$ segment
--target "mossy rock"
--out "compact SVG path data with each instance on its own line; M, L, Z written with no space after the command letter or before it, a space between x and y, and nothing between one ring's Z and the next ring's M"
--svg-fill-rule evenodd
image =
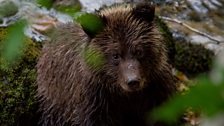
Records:
M189 42L181 41L177 41L175 45L176 51L175 59L174 63L176 68L184 73L189 77L194 77L200 74L209 72L211 69L214 57L214 53L210 50L206 49L203 45L199 44L193 44Z
M16 14L18 11L19 10L18 7L14 1L10 0L1 0L0 3L0 20L2 18L11 16Z
M17 59L14 63L10 63L8 62L0 56L0 122L1 126L21 125L33 125L32 123L36 124L37 120L37 115L36 111L37 109L37 105L35 97L36 87L35 83L36 79L36 71L35 67L37 58L40 52L41 45L37 43L32 42L32 40L27 38L24 42L25 46L27 47L21 50L23 55ZM0 28L0 51L1 53L3 48L2 46L8 30L7 28Z
M170 63L177 69L185 74L189 77L194 77L200 74L208 72L210 70L211 70L212 65L212 61L214 57L214 53L210 50L206 49L203 45L195 44L188 42L185 40L182 41L176 40L172 37L172 34L166 24L162 20L157 17L156 16L155 21L160 31L163 35L165 39L165 42L168 48L168 52L169 58Z

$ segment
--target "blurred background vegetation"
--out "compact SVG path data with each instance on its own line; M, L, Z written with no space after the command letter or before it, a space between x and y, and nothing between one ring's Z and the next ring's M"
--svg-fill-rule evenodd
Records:
M170 62L173 66L175 75L180 79L179 93L171 100L148 115L153 117L157 120L163 120L169 123L175 122L180 116L184 115L183 119L189 123L186 125L217 126L223 126L224 110L224 54L223 47L224 25L223 21L224 17L224 2L221 0L200 0L196 1L192 0L151 0L157 4L155 21L161 33L165 37L166 43L169 48L169 54ZM36 77L36 71L35 67L37 59L44 41L50 39L49 34L57 25L68 22L78 22L89 32L94 34L103 28L101 21L96 15L85 12L92 12L100 7L118 2L140 2L148 0L100 0L98 1L90 0L5 0L0 0L0 126L27 125L37 125L38 115L37 108L39 106L35 97L36 89L35 81ZM168 16L171 18L180 20L197 29L210 35L221 42L219 43L215 42L190 30L178 24L161 19L161 16ZM99 64L100 57L95 57L88 63L93 64Z

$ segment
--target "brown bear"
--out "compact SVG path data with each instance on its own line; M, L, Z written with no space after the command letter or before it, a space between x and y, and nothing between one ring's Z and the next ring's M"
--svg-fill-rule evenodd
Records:
M40 99L40 109L42 113L40 124L46 126L65 126L63 125L73 126L155 126L147 115L154 108L158 106L168 99L176 90L175 85L175 79L171 71L167 56L167 50L163 38L157 28L154 21L154 13L155 9L153 5L149 4L122 4L116 5L102 9L95 14L103 21L105 26L101 31L94 35L90 35L78 24L69 24L60 26L56 31L51 41L45 43L37 65L38 72L37 83L38 87L37 94Z

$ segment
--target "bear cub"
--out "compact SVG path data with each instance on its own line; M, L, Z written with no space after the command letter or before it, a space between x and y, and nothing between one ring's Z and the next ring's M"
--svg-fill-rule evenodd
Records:
M150 120L147 114L154 108L165 102L176 91L175 84L175 80L168 62L167 54L167 50L162 36L154 22L154 15L155 9L153 5L145 3L146 4L125 4L115 5L101 9L95 14L104 22L104 28L99 32L93 35L89 33L81 26L77 23L73 24L72 23L60 26L55 30L53 38L44 44L41 55L38 61L37 68L38 73L37 80L38 89L37 94L40 100L40 110L42 113L40 124L44 126L156 126L157 124Z

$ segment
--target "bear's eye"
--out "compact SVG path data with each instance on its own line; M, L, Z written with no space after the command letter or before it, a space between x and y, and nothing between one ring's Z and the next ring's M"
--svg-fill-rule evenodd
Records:
M115 60L119 60L120 59L120 55L118 53L114 53L113 55L112 53L112 58Z
M115 54L114 52L111 56L112 63L115 65L118 65L121 58L120 54L115 52Z

